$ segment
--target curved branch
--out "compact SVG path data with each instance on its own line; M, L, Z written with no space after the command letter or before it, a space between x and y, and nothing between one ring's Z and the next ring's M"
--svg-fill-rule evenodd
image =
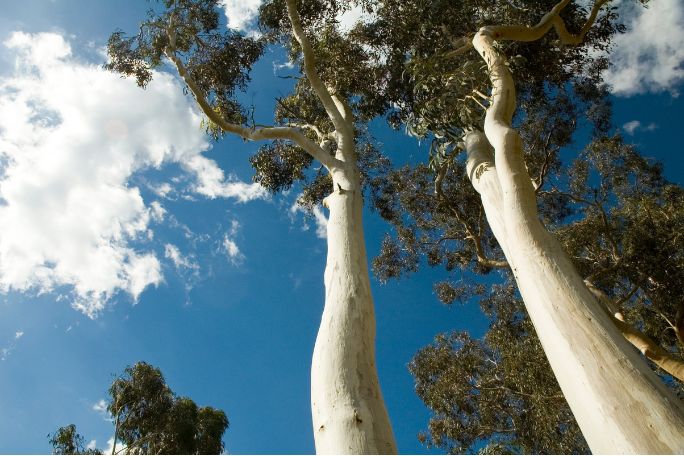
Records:
M267 127L254 129L228 122L215 111L209 103L203 91L197 84L187 70L182 62L175 54L173 48L165 50L166 56L174 63L179 74L189 88L203 113L213 122L226 132L235 134L247 140L289 140L301 147L314 158L319 161L328 169L340 166L340 162L304 135L299 129L288 127Z
M684 382L684 362L674 357L647 335L631 325L625 322L621 314L617 308L617 303L613 302L604 292L596 287L590 282L585 280L585 284L603 306L613 322L627 340L645 356L666 372L679 380Z
M288 16L292 26L294 36L302 49L304 68L304 72L312 88L323 105L337 132L345 132L351 135L351 124L345 119L343 114L338 108L330 92L321 79L315 68L316 62L313 49L303 29L296 5L296 0L287 0L287 6Z
M539 40L550 31L551 27L555 29L561 43L569 45L577 45L582 43L586 35L593 25L600 9L605 4L610 0L596 0L584 26L578 34L573 34L568 31L565 22L560 16L560 12L569 4L571 0L562 0L554 6L551 11L544 15L537 25L531 27L527 26L491 26L485 27L495 40L505 40L526 42Z

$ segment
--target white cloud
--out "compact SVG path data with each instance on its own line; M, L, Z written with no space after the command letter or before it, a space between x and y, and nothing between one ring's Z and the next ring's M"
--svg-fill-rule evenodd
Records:
M228 257L231 262L236 266L244 261L245 257L235 242L234 238L237 234L239 230L240 226L239 222L236 220L232 220L230 229L224 235L222 246L224 252Z
M327 226L328 220L327 218L319 206L315 206L311 214L310 214L296 202L290 207L289 211L291 220L294 222L295 218L298 213L302 213L307 216L313 215L313 218L316 225L316 236L321 239L327 239ZM306 231L310 228L306 220L305 220L302 226L302 230Z
M173 187L167 182L163 182L165 183L162 183L157 186L151 187L151 190L160 197L163 198L167 197L167 195L173 191Z
M103 450L103 454L108 455L114 454L113 453L113 451L114 437L112 437L108 439L107 443L107 447ZM119 441L117 441L116 453L119 454L124 454L122 455L128 454L127 447L126 445Z
M158 201L153 201L150 206L150 214L152 218L155 222L162 222L167 211L163 207Z
M6 347L0 348L0 361L5 361L10 355L16 347L17 342L25 333L21 330L17 330L15 333L13 338L7 343Z
M139 189L128 184L132 175L143 170L174 162L192 174L197 192L210 197L223 197L246 201L263 196L262 189L231 178L227 183L216 163L199 155L210 147L199 125L201 119L190 98L183 96L180 84L168 74L158 72L144 93L132 81L103 70L101 66L80 61L73 56L68 42L60 35L53 33L29 34L16 31L4 44L16 57L14 75L0 79L0 239L0 290L48 292L64 285L73 291L73 307L93 318L103 309L107 301L118 292L128 293L135 300L150 285L155 286L162 282L160 263L154 253L133 247L132 242L149 240L153 233L148 227L151 220L161 221L165 212L159 203L146 207ZM172 190L162 185L165 194Z
M632 135L633 135L636 130L637 129L641 126L641 122L637 120L633 120L628 122L623 125L623 129L627 134Z
M639 120L633 120L623 124L622 129L629 135L634 135L638 131L653 131L658 128L657 124L653 123L653 122L648 124L644 126Z
M327 239L327 226L328 220L322 210L317 206L313 208L313 213L316 224L316 234L318 238L323 239Z
M90 441L89 442L86 447L86 449L92 450L96 449L97 445L97 441L94 439ZM110 453L111 455L111 452Z
M238 264L244 260L244 256L235 242L226 234L223 241L223 247L228 257L233 264Z
M256 183L248 184L240 181L232 174L226 181L223 171L218 167L214 161L200 155L196 155L184 163L184 167L197 175L198 181L193 191L213 199L217 197L234 198L241 202L246 202L257 199L268 199L268 192L260 184Z
M199 269L199 265L188 257L182 255L178 247L172 244L165 244L165 257L171 260L177 269L191 269L195 270Z
M224 8L225 14L227 18L229 27L237 30L249 32L254 32L253 26L259 10L262 0L221 0L221 4Z
M104 399L100 399L99 401L92 406L92 409L97 412L102 414L107 413L107 403Z
M615 45L610 57L612 66L603 76L614 94L626 96L642 93L670 91L675 97L678 93L678 87L684 79L684 3L680 0L652 0L645 9L633 1L627 2L623 0L620 5L621 13L626 19L627 33L615 37Z

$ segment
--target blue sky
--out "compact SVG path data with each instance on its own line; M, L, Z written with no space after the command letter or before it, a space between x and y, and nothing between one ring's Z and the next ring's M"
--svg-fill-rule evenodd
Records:
M73 422L86 439L106 448L113 429L98 407L114 374L141 359L161 368L174 392L225 410L232 424L224 437L230 453L310 453L314 451L309 410L309 371L311 354L322 309L325 244L320 231L326 213L308 219L293 206L298 192L270 197L252 183L248 158L259 146L230 138L212 145L199 128L200 118L173 75L158 74L146 92L102 70L102 49L114 29L134 30L149 4L143 1L23 0L3 3L0 33L0 154L3 166L0 193L0 307L0 453L48 453L46 434ZM684 56L684 7L677 0L654 0L649 11L628 11L632 32L618 42L614 69L607 77L614 89L615 124L648 156L663 161L667 178L684 183L684 164L677 141L684 113L681 97ZM406 280L383 285L373 281L378 323L378 365L382 388L402 453L426 453L415 435L426 427L429 413L415 396L406 363L441 330L466 329L479 336L486 326L475 303L448 309L438 303L431 286L444 273L427 269ZM282 52L271 50L256 67L246 99L255 101L257 121L269 122L274 97L287 93L288 81L273 76L284 59ZM396 162L424 160L427 152L415 142L387 129L378 120L372 131ZM387 227L372 211L364 214L369 256L376 255ZM235 26L249 27L250 2L230 17ZM659 20L665 21L660 34L648 33Z

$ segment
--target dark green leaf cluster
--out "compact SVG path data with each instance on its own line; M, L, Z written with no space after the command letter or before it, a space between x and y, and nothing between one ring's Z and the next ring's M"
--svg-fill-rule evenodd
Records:
M255 171L254 181L260 184L269 191L273 193L289 189L295 181L303 180L305 177L304 172L312 164L312 157L300 148L284 142L274 142L260 148L259 152L250 157L250 162Z
M109 61L104 67L125 76L133 76L141 87L145 87L152 78L154 69L160 66L166 52L172 52L183 61L188 73L207 97L212 107L227 121L240 124L246 121L244 111L234 98L235 89L244 89L249 79L249 69L262 54L264 45L262 41L246 37L234 31L226 30L219 20L218 0L164 0L162 11L150 10L147 20L141 24L138 35L129 36L120 30L112 34L108 44Z
M48 438L49 442L52 447L52 454L59 455L103 455L102 450L95 448L87 448L84 443L84 438L76 430L74 423L60 428L53 434L48 434Z
M115 454L124 451L128 454L221 454L224 449L222 437L229 424L226 414L221 410L210 407L199 407L189 398L176 396L166 383L160 370L144 362L139 362L126 368L122 376L115 379L109 389L110 398L107 408L114 422ZM47 437L53 448L53 454L102 454L102 450L85 448L83 437L77 433L75 425L72 424L58 429L56 433Z
M128 450L138 454L220 454L223 450L222 436L229 424L225 412L211 407L199 407L189 398L176 396L167 385L160 371L146 363L140 362L125 369L124 374L113 382L109 390L111 400L108 406L108 410L114 418L118 440L127 446Z

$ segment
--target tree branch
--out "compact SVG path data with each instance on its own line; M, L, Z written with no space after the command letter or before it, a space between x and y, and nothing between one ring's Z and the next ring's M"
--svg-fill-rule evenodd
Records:
M296 0L287 0L287 6L288 16L293 30L293 34L302 49L304 68L304 72L312 88L323 105L336 130L340 133L352 134L351 124L344 116L337 106L330 92L321 79L315 68L316 62L313 49L303 29L299 15L297 11Z
M212 108L203 91L196 83L185 67L181 59L176 56L173 47L169 47L165 51L166 56L174 63L179 74L190 90L204 114L224 131L235 134L247 140L289 140L301 147L314 158L321 162L328 169L340 166L340 162L304 135L299 129L288 127L267 127L254 129L228 122L224 119ZM169 34L170 40L173 44L172 34Z
M587 287L602 304L613 322L627 340L645 356L666 372L679 380L684 382L684 362L675 358L668 352L647 335L631 325L625 322L621 314L616 307L617 303L612 301L603 291L599 289L590 282L585 280Z
M448 162L440 168L435 181L435 192L438 198L441 199L457 220L463 227L467 234L465 238L472 240L476 251L476 255L478 263L485 267L494 268L506 268L509 266L507 261L503 260L496 260L488 258L483 248L480 234L476 234L467 221L459 209L451 204L450 200L444 195L442 187L442 182L448 167Z
M569 4L571 0L562 0L554 6L550 12L543 16L537 25L531 27L527 26L492 26L484 27L490 34L493 39L498 40L520 41L525 42L535 41L540 39L549 32L551 28L554 28L561 42L568 45L577 45L582 43L586 35L593 25L600 9L605 4L611 0L599 0L595 1L589 16L579 34L573 34L568 31L565 22L560 16L560 12Z

